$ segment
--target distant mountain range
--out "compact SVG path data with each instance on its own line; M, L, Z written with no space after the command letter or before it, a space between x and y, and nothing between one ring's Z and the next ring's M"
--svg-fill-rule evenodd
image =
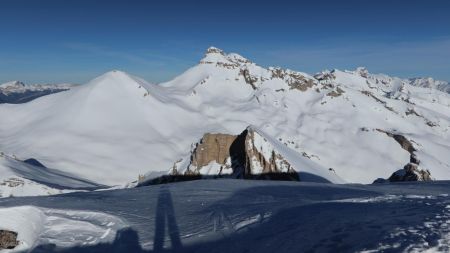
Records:
M449 83L428 78L403 79L380 74L373 74L364 68L348 71L334 70L317 73L313 75L281 68L264 68L237 54L228 54L211 46L199 63L169 82L154 84L120 71L110 71L80 86L53 86L66 91L41 97L30 102L14 105L0 105L0 150L10 156L15 155L19 161L34 158L51 168L103 185L128 185L131 181L149 182L159 175L254 178L259 176L288 173L301 181L344 183L370 183L379 178L401 181L410 180L450 179L450 104ZM16 94L27 86L18 83L1 85L1 93ZM253 133L241 137L245 131Z
M16 104L28 102L39 97L59 92L68 90L76 85L70 84L39 84L27 85L22 82L18 81L12 81L0 85L0 103L7 103Z

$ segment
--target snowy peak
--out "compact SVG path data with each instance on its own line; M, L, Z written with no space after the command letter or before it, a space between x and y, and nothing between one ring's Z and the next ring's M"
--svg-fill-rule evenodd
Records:
M131 77L131 76L126 73L122 71L116 70L112 70L101 75L89 82L88 85L95 85L101 83L132 83L136 81Z
M366 67L357 67L355 71L355 73L356 73L360 76L366 78L367 78L369 73Z
M436 89L447 93L450 93L450 83L445 81L436 80L430 77L426 77L428 78L412 78L408 79L409 83L410 84L414 86L426 88Z
M211 46L206 52L205 57L200 62L200 66L205 65L218 67L212 70L208 68L208 76L211 77L215 76L222 77L230 81L242 81L249 85L253 90L257 90L267 82L267 87L275 88L279 90L294 89L305 91L315 85L318 82L313 77L305 73L293 71L288 69L284 69L277 67L264 68L252 62L246 58L236 53L231 53L227 54L222 50ZM280 84L280 82L285 84Z
M206 52L204 57L200 62L200 64L211 64L227 68L236 68L242 66L240 65L250 64L251 62L247 59L238 54L234 53L227 54L222 50L215 47L209 47Z
M423 88L427 88L449 93L450 93L450 86L449 82L437 80L430 77L422 78L414 78L404 79L383 74L377 74L371 73L364 67L359 67L354 70L348 70L342 71L335 69L331 72L325 71L319 73L314 76L321 81L325 80L331 83L334 79L338 83L343 83L350 84L353 86L360 86L363 88L376 88L383 92L396 92L402 89L405 90L405 85L413 86Z
M40 97L51 94L71 89L75 85L69 84L37 84L27 85L22 82L18 81L12 81L0 85L0 104L5 103L17 104L21 103L25 103Z
M224 51L218 48L212 46L208 48L206 52L206 55L213 54L218 54L225 55Z
M12 81L2 84L0 84L0 89L12 88L25 87L25 84L23 82L17 81Z
M141 79L132 76L125 72L117 70L112 70L92 80L88 83L82 88L88 88L92 91L97 91L102 93L106 96L107 95L115 95L124 96L127 94L135 94L141 96L148 96L148 88L152 85Z
M412 86L402 79L379 74L372 74L364 68L348 71L324 71L313 77L307 74L280 68L263 68L236 54L228 54L218 48L209 48L202 62L167 83L155 85L121 71L110 71L87 83L62 94L49 96L24 106L0 106L0 143L5 151L25 157L36 157L52 167L61 168L104 184L119 184L133 180L146 171L158 172L170 169L177 159L186 157L174 166L179 174L194 173L210 175L213 171L228 175L235 172L229 148L248 125L254 125L254 135L247 134L254 155L242 144L238 145L244 157L257 159L240 167L257 174L260 167L263 172L290 171L303 172L336 182L330 175L338 175L348 182L368 183L379 177L384 177L403 167L409 157L393 140L372 130L375 129L395 130L414 139L421 148L418 154L434 177L441 179L449 179L448 147L440 144L448 140L450 96L446 93ZM191 153L200 159L190 160L190 146L206 133L204 141L214 147L214 139L223 140L224 153L212 160L198 149ZM269 155L260 160L267 149ZM300 174L299 179L304 181L305 175ZM290 167L281 161L287 160Z

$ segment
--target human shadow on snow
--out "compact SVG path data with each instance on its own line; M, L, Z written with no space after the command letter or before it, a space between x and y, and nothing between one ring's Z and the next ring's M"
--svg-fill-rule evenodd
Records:
M161 252L315 252L357 252L367 250L379 250L383 252L402 252L412 245L424 241L430 246L436 246L440 237L433 224L425 227L424 223L432 220L446 208L437 200L430 199L425 201L404 198L395 200L384 199L373 200L377 197L385 198L386 196L374 188L353 188L320 184L305 184L299 187L293 186L260 186L239 190L227 199L221 200L200 210L197 215L218 212L221 219L228 219L227 227L218 228L216 239L198 241L183 245L180 236L180 231L176 222L171 193L168 187L161 187L158 195L155 224L153 249L149 250L142 249L136 231L130 228L118 231L115 240L111 243L88 246L79 246L71 248L58 249L53 245L40 246L32 252L92 253L103 252L131 252L138 253ZM262 214L266 211L274 211L266 217L261 216L255 223L237 229L235 215L244 213L246 217ZM165 229L167 224L169 244L165 240ZM270 205L281 205L279 209L269 208ZM215 221L211 220L211 230L215 225ZM440 250L448 251L444 244ZM395 248L381 248L395 245ZM445 223L445 219L437 222ZM447 218L442 214L442 219ZM430 205L426 204L435 201Z
M53 244L41 245L32 250L33 253L46 253L50 252L73 253L97 253L104 252L119 253L123 252L138 253L161 252L179 252L182 248L179 230L176 220L171 193L167 186L162 186L159 191L155 213L155 222L153 250L146 250L142 248L139 242L139 237L136 231L131 228L127 228L117 231L114 241L111 243L102 243L94 245L89 245L77 246L69 248L58 248ZM166 223L169 239L170 237L170 247L164 248L165 240Z

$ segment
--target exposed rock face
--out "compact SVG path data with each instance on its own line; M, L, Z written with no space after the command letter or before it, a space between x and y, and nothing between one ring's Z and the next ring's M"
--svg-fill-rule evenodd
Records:
M389 179L387 179L391 182L406 181L430 181L432 180L430 172L428 170L420 169L419 165L414 163L408 163L408 164L404 166L404 168L393 173Z
M255 84L258 80L258 78L251 75L248 69L241 69L239 74L243 76L246 83L251 85L251 86L254 90L256 89L256 85Z
M206 52L206 54L210 54L215 53L223 55L225 55L223 51L224 50L219 49L215 47L209 47Z
M358 67L355 72L360 76L366 78L368 78L368 74L369 74L368 70L364 67Z
M242 65L244 65L250 63L250 61L239 55L235 54L226 54L220 49L213 47L211 47L207 49L205 56L200 62L200 64L210 64L214 65L218 67L221 67L229 69L233 69L238 68Z
M266 140L260 135L255 131L248 129L243 134L247 131L247 135L245 139L245 148L246 152L245 171L246 174L259 174L282 173L295 173L295 171L289 163L274 149L268 145Z
M260 134L249 127L239 135L233 135L217 133L217 134L208 133L204 135L200 142L195 145L191 153L189 164L184 164L188 168L183 168L182 162L178 161L171 170L170 175L227 175L236 178L257 178L262 177L277 178L282 179L282 177L288 175L287 179L298 180L298 174L287 160L274 149Z
M191 160L191 164L193 167L200 168L208 165L214 161L225 166L229 165L229 159L231 156L230 148L231 146L238 136L226 134L216 134L206 133L196 147L192 155Z
M12 178L5 179L2 181L0 181L0 186L17 187L22 186L26 183L21 179L19 178L10 177Z
M409 163L404 166L404 168L397 171L392 174L387 180L391 182L408 181L433 181L431 174L429 170L421 168L420 165L420 161L415 153L413 153L417 151L412 142L402 135L398 134L391 133L377 128L377 131L384 133L399 143L402 148L410 153L410 159ZM383 179L378 179L373 182L376 183L383 182Z
M326 94L327 96L334 97L338 97L345 93L346 92L339 87L336 87L336 90L332 90L332 91Z
M18 244L17 237L18 234L16 232L4 230L0 230L0 250L5 249L11 249L15 248Z
M322 83L330 83L334 80L336 79L336 75L335 75L334 71L323 71L318 73L313 77L315 78Z
M305 91L310 88L317 84L312 80L314 79L307 78L301 74L301 73L288 70L286 70L279 68L272 68L268 69L272 72L272 78L276 78L283 79L289 85L290 89L296 89L301 91Z

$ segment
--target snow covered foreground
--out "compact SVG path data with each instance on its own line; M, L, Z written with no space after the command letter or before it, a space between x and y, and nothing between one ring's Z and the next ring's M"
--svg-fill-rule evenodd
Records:
M204 180L154 186L98 192L80 192L54 196L13 198L0 199L0 229L18 231L21 244L16 251L35 252L247 252L448 252L450 248L450 182L409 183L366 185L340 185L313 183L229 180Z

